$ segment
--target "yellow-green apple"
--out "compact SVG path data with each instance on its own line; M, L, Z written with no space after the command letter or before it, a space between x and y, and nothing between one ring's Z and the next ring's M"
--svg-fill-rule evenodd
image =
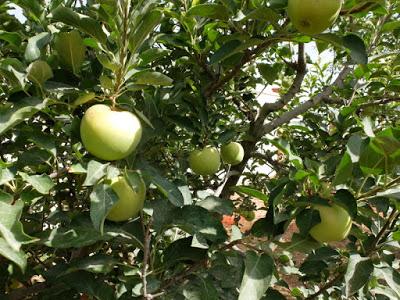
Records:
M342 4L342 0L288 0L288 15L295 28L299 31L303 33L312 35L321 33L333 24L337 18L340 12Z
M85 148L93 155L101 159L110 161L122 159L126 157L134 151L140 141L142 134L142 127L140 121L133 113L126 111L121 111L102 104L97 104L90 107L85 113L80 126L80 132L82 141Z
M241 144L236 142L231 142L221 147L221 155L223 162L228 164L235 165L239 164L243 160L244 154L244 150Z
M327 242L340 241L346 238L349 233L351 229L352 224L352 220L350 216L346 210L339 205L333 204L332 206L314 205L312 208L319 211L321 222L311 228L309 232L312 237L316 240L322 242Z
M139 175L130 177L130 182L132 186L128 184L127 180L122 176L117 177L113 179L111 183L111 187L118 197L118 201L114 204L106 218L109 220L117 222L124 221L136 216L143 207L144 202L146 193L146 187L141 177Z
M199 175L213 175L219 170L220 166L220 155L218 151L215 147L210 146L206 146L201 150L195 150L190 153L189 158L189 165L193 172Z

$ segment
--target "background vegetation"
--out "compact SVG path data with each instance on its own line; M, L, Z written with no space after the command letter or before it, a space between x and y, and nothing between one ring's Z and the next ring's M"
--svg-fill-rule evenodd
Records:
M86 2L70 0L5 0L0 6L0 294L2 299L247 299L400 299L399 255L400 143L399 99L400 85L400 6L397 0L346 0L338 20L329 32L310 37L297 32L286 16L286 0L134 0L90 0ZM86 152L80 141L79 124L85 110L96 101L113 102L141 117L144 133L137 151L126 159L112 163L98 160ZM115 202L115 195L101 179L114 177L125 170L140 170L149 188L141 217L125 223L103 222L107 212L101 208ZM308 206L322 199L332 199L347 209L354 221L350 236L343 243L319 244L308 235L308 230L320 220ZM216 176L204 178L188 171L187 157L190 151L209 144L218 146L233 140L241 141L245 149L244 162L230 169L225 165ZM251 219L254 206L252 198L262 199L266 216L258 220L249 232L242 233L234 223L226 232L221 222L223 215L243 215ZM279 86L279 100L261 105L258 100L259 86ZM318 53L330 52L328 63L309 57L310 45L316 44ZM18 5L27 19L23 24L8 13L10 3ZM294 221L300 230L284 240L281 236ZM258 172L260 165L272 173Z

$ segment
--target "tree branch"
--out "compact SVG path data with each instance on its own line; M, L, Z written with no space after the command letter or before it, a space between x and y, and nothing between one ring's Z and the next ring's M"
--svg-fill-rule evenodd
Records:
M152 295L147 294L147 270L150 250L151 236L150 227L151 229L152 218L146 226L144 223L143 213L141 213L141 217L144 234L144 249L143 260L142 275L143 291L143 295L144 299L153 299Z
M347 75L351 72L352 68L346 65L343 69L339 74L335 81L332 85L325 87L323 91L311 99L299 105L292 110L287 112L283 114L279 117L263 126L259 133L262 136L271 132L278 127L289 122L289 121L306 112L311 108L316 106L321 103L324 99L328 98L333 92L334 88L339 87L339 88L343 86L343 82Z
M253 135L258 138L264 135L257 131L262 127L267 116L270 112L276 111L282 108L293 99L300 90L303 81L307 72L305 55L304 44L300 43L298 47L298 61L296 66L297 72L296 76L291 86L287 92L282 96L278 102L272 103L268 103L264 104L260 111L256 121L254 125L254 131L255 131Z
M305 300L311 300L316 298L320 295L322 294L330 288L335 285L336 282L342 278L344 274L342 273L338 273L333 279L329 281L318 290L319 291L311 295L304 299Z

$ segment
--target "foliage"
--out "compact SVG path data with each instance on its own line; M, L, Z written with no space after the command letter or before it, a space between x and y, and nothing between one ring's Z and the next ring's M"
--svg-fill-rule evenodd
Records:
M0 296L8 299L257 299L398 299L400 288L399 270L400 144L399 94L400 90L400 6L397 0L346 0L336 23L325 33L309 36L297 32L286 16L286 0L94 0L82 1L66 0L36 1L5 0L0 6ZM114 162L101 161L87 153L81 143L79 125L85 110L98 101L134 112L143 121L143 137L136 151L125 159ZM140 217L127 222L115 223L104 219L116 198L108 184L111 179L135 170L139 172L148 186L145 205ZM354 219L349 237L341 243L320 244L309 236L308 230L321 220L309 206L329 200L343 206ZM187 158L190 152L208 145L219 147L232 141L240 141L245 151L243 163L230 167L226 165L214 176L198 176L189 170ZM262 199L266 215L256 221L250 232L241 232L234 217L228 232L220 221L230 215L254 218L252 198ZM259 102L260 89L279 86L277 99ZM26 19L23 23L9 13L12 4L20 7ZM292 235L295 221L300 229Z

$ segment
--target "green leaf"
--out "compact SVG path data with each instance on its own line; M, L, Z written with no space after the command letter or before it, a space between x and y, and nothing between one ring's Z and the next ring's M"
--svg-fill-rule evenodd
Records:
M90 195L90 204L91 202L90 211L90 216L93 223L94 227L98 230L103 234L104 224L105 219L112 207L118 200L118 196L109 185L104 184L96 185L94 189Z
M267 203L269 198L268 195L265 194L252 187L246 186L235 186L230 189L233 191L247 195L261 200L265 202L263 203Z
M320 215L318 211L313 209L305 209L296 216L296 223L300 231L300 235L307 236L310 229L316 225L321 222Z
M96 254L96 255L84 258L80 258L69 263L67 269L58 276L62 276L76 271L81 270L93 273L99 273L106 274L112 271L117 264L118 264L118 260L117 260L111 256L100 254Z
M194 262L199 261L206 258L207 254L207 250L198 248L191 247L192 241L192 237L180 239L170 244L165 250L163 254L164 255L163 259L163 263L168 267L176 265L179 261L190 261Z
M274 261L270 256L266 254L258 255L255 252L249 251L246 252L245 265L245 270L240 288L240 292L238 300L259 300L264 294L270 286L274 270Z
M179 207L184 205L184 200L182 194L176 185L173 184L163 177L158 170L148 164L147 162L142 161L138 163L138 167L142 172L142 174L146 181L152 182L167 199L174 205Z
M102 164L94 160L91 160L88 164L87 170L86 174L87 173L83 186L90 186L94 185L102 178L106 175L107 169L110 163Z
M30 62L38 59L41 55L41 49L51 42L52 36L50 33L46 32L42 32L28 39L28 43L25 52L25 59Z
M210 58L210 64L215 64L220 62L238 52L235 51L240 47L243 42L244 41L235 40L231 40L221 46Z
M75 12L71 9L60 5L49 14L48 17L53 19L64 23L82 31L90 35L97 40L103 44L106 44L107 37L103 31L99 22L92 18L88 16L81 14Z
M54 187L55 184L49 176L45 174L39 175L34 175L30 176L23 172L19 172L18 174L20 175L22 179L28 183L36 190L40 193L43 194L49 194L50 190Z
M399 272L388 265L381 267L375 267L374 273L378 275L379 277L384 279L389 287L394 291L398 298L400 298L400 274Z
M44 83L49 79L53 77L53 73L51 68L50 67L47 63L47 62L39 60L37 60L32 63L31 63L27 69L27 78L32 82L42 87Z
M20 221L24 204L22 201L17 201L12 205L6 202L0 201L0 235L14 251L19 251L22 244L32 243L33 239L24 233L22 224Z
M233 201L226 199L219 198L214 196L208 196L203 200L196 203L196 205L200 206L208 210L209 211L218 213L224 215L232 215L235 207L234 206Z
M96 97L96 94L93 92L84 92L84 93L78 96L78 98L76 98L72 104L72 106L76 107L84 104L92 100Z
M26 268L27 264L27 258L24 252L20 251L22 250L17 251L9 246L9 245L1 236L0 238L0 255L13 262L20 267L20 268L23 272Z
M257 65L259 71L261 75L266 81L267 83L272 84L278 79L278 76L281 70L281 65L277 64L268 64L262 63Z
M345 276L346 290L346 298L349 298L365 285L367 284L371 275L374 270L373 263L369 257L362 257L358 254L352 254L350 256L348 265Z
M80 70L85 58L85 46L81 37L78 31L75 30L70 32L63 32L58 34L55 41L55 48L61 60L64 64L72 69L73 73L77 74Z
M188 10L187 15L190 16L194 16L207 18L214 19L228 20L230 15L230 14L228 10L225 6L219 4L209 3L207 4L201 4L194 6L193 6Z
M1 30L0 31L0 40L3 40L15 46L20 47L22 40L22 39L19 33L17 32L9 32Z
M133 78L136 84L153 85L165 86L169 86L172 85L173 81L171 78L159 72L145 70L145 71L136 72Z
M365 44L363 40L358 36L353 34L346 35L348 36L343 37L343 42L344 46L350 50L350 55L353 61L354 62L358 64L367 64L368 62L368 56Z
M0 185L2 185L14 179L15 175L13 172L12 172L7 168L1 168L0 166Z
M162 12L156 9L151 11L147 12L135 29L134 33L130 36L129 43L129 48L132 53L136 53L142 45L145 40L154 29L161 21L162 17Z
M336 192L334 196L334 201L347 210L347 211L353 220L357 215L357 202L355 198L351 192L347 190L341 189Z

